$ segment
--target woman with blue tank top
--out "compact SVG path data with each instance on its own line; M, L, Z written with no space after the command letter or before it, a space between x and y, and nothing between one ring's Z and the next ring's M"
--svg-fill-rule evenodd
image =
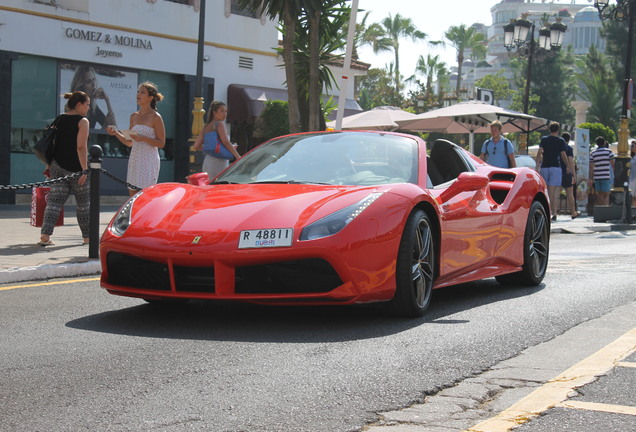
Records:
M227 116L227 108L224 102L216 101L212 101L208 111L208 120L197 138L193 147L196 150L203 150L205 155L202 170L206 172L210 179L214 178L222 171L229 166L229 160L215 156L212 152L204 150L204 141L208 141L217 142L217 137L220 142L237 161L241 157L235 148L230 142L225 124L225 120Z

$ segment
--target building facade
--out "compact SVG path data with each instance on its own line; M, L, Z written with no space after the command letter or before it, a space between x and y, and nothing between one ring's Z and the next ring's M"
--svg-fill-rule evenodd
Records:
M154 81L165 98L157 105L166 125L166 146L161 152L160 181L184 181L190 161L190 142L199 32L199 0L2 0L0 11L0 185L19 185L43 180L42 166L31 150L44 126L64 110L63 93L79 88L80 83L92 80L101 91L93 96L89 145L98 144L104 151L103 168L119 178L125 179L128 150L104 130L111 121L120 129L129 129L129 115L136 110L136 89L144 81ZM268 99L286 99L285 77L281 59L274 50L278 45L277 23L239 9L233 0L206 1L203 67L203 94L206 106L214 99L227 101L229 110L228 120L234 142L239 142L241 154L253 145L245 131ZM127 195L126 186L103 176L101 195ZM30 190L0 191L0 203L14 203L31 194ZM351 108L357 109L350 88ZM334 76L341 76L341 71L334 71Z
M463 81L469 96L474 94L474 82L488 74L495 74L501 70L504 76L511 83L515 82L509 64L513 53L507 50L503 43L504 35L503 27L514 19L520 18L523 14L528 13L528 17L535 25L535 40L537 40L542 18L548 16L550 22L554 22L557 16L569 27L565 34L563 49L571 48L575 55L585 55L593 44L602 53L605 49L605 41L601 38L600 31L602 24L596 9L587 2L575 1L557 3L537 0L502 0L490 8L492 23L484 27L479 24L487 36L487 66L479 66L470 62L463 72ZM502 106L506 106L511 101L501 101Z

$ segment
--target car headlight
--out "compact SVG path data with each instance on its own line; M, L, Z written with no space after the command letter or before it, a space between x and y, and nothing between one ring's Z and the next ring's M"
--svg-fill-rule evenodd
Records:
M115 235L122 236L129 226L131 219L133 205L140 193L137 193L125 203L116 215L111 226L111 232Z
M380 193L374 193L356 203L331 214L309 225L303 229L300 236L300 240L312 240L327 237L336 234L345 227L382 194Z

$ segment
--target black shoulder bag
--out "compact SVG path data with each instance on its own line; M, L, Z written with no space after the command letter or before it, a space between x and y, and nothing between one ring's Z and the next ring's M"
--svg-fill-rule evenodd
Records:
M47 165L51 163L55 149L56 140L57 126L60 116L58 116L52 123L46 126L40 138L35 145L33 149L34 154L45 164Z

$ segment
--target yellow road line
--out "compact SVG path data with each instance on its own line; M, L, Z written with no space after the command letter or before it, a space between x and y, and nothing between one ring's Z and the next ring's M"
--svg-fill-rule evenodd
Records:
M636 368L636 362L620 362L616 365L618 366L625 367L629 367Z
M625 358L636 350L636 327L619 338L551 380L496 416L486 420L463 432L506 432L526 422L545 411L556 406L566 400L572 395L575 388L581 387L593 381L596 376L602 375L616 366L619 361Z
M0 287L0 291L31 287L64 284L68 284L82 282L97 281L101 278L97 277L95 278L75 279L63 281L44 282L38 283L8 286L4 287Z
M623 414L632 415L636 416L636 407L629 406L608 404L588 402L582 401L570 400L572 401L566 401L559 404L557 406L565 408L604 412L608 413Z

